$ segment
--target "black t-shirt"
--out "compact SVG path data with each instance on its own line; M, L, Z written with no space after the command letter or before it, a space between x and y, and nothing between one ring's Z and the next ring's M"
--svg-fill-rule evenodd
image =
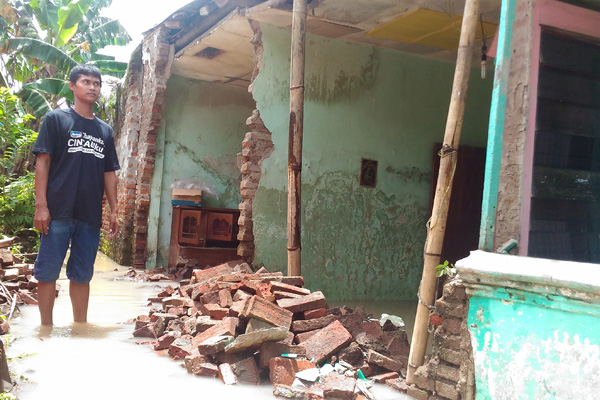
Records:
M84 118L70 108L53 110L45 116L33 149L33 154L48 153L51 158L47 192L48 208L52 219L75 219L84 221L97 226L101 226L102 201L104 190L104 173L120 169L113 140L113 130L109 125L97 118L91 119Z

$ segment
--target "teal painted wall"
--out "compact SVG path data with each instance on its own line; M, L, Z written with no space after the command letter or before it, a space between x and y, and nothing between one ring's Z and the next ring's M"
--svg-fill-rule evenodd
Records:
M241 151L241 143L247 130L245 122L255 108L255 104L250 94L245 89L215 84L173 76L168 83L162 124L159 134L152 191L148 238L149 246L148 267L167 264L171 225L171 185L175 179L193 179L204 183L208 190L203 193L203 205L211 207L238 208L241 198L239 187L241 175L237 163L237 153ZM151 244L156 242L157 253L153 254Z
M540 295L514 289L482 287L474 290L470 300L468 325L471 332L475 364L477 400L556 399L589 399L598 398L600 387L598 372L600 365L600 304L575 300L553 295Z
M443 140L455 65L393 51L354 44L339 40L308 35L302 181L302 273L309 288L323 291L329 299L414 300L421 275L430 187L432 145ZM256 250L255 263L264 265L270 270L287 271L286 238L290 31L263 24L264 57L261 72L253 86L253 96L267 128L272 131L275 151L262 165L263 174L253 207L253 215ZM470 85L461 144L485 147L493 78L482 81L474 69ZM378 163L377 188L359 187L360 158L375 159Z

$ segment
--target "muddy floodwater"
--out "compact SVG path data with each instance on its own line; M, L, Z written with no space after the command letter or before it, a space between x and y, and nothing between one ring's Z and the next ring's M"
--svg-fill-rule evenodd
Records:
M10 343L6 351L9 358L19 358L11 364L11 371L18 382L17 396L19 400L104 400L190 398L229 400L275 399L270 383L259 386L242 385L226 386L217 379L203 378L188 374L180 361L174 361L166 356L159 356L147 345L135 343L141 340L132 336L133 326L127 322L139 315L148 313L147 299L156 295L159 286L176 285L172 282L155 283L131 281L123 276L128 268L117 265L100 253L96 263L96 271L91 284L91 294L88 318L89 324L73 324L71 306L68 291L68 280L63 276L57 283L62 287L54 308L54 328L50 331L40 330L38 309L34 306L20 306L21 313L11 320ZM384 303L371 303L343 302L336 305L362 306L377 317L384 313L399 315L405 319L408 327L412 327L416 304L412 302ZM410 399L404 395L383 385L376 385L373 391L377 400Z

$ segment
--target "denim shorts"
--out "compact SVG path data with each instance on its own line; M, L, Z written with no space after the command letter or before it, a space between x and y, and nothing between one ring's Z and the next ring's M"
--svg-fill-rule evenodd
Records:
M90 282L93 276L94 264L99 244L100 232L100 227L78 220L68 219L64 220L50 220L48 235L41 234L39 251L34 267L34 276L39 282L46 283L55 282L59 277L63 262L70 244L71 250L66 269L68 279L80 284L86 284Z

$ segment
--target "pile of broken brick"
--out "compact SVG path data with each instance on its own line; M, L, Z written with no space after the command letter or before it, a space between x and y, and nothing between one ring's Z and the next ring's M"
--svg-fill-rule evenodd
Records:
M33 271L34 265L31 263L27 263L17 255L12 253L10 247L13 243L14 238L0 239L0 262L1 266L0 273L0 281L2 281L0 288L0 303L4 303L16 297L18 303L33 304L37 304L36 294L31 292L37 288L37 282L33 276Z
M400 373L406 369L409 347L406 333L391 319L376 320L359 308L329 308L323 293L303 288L304 280L301 276L283 276L282 272L270 273L263 267L255 273L247 263L229 263L193 270L191 278L181 281L178 289L169 286L149 301L160 302L161 306L154 305L148 315L137 316L133 336L154 338L140 343L150 343L156 351L165 352L176 360L183 360L188 372L199 376L219 378L226 384L245 383L260 384L268 378L274 386L274 395L279 397L305 399L337 398L342 399L374 399L371 388L374 382L384 383L405 393L407 388Z

